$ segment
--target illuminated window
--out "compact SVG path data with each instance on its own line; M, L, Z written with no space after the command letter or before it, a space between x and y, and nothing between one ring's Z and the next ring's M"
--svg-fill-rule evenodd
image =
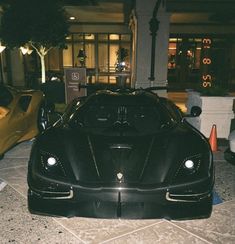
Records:
M61 70L60 69L60 57L59 59L60 54L60 50L58 48L55 48L51 49L48 53L48 54L45 59L48 70L57 71Z
M174 69L185 63L186 63L189 69L198 69L200 68L201 48L201 40L203 40L199 38L195 39L191 38L186 41L181 38L170 38L169 40L168 55L168 69Z
M63 66L66 67L71 67L73 66L72 49L72 45L70 42L68 45L67 43L67 48L65 49L63 49Z
M67 67L79 67L83 66L87 68L87 73L91 72L88 78L89 82L94 83L104 83L115 84L116 82L117 73L118 51L121 49L125 50L128 55L125 56L125 69L121 72L125 71L128 74L130 71L131 49L131 34L105 34L83 33L75 33L70 35L66 39L66 48L62 50L58 49L54 49L49 52L50 54L46 60L47 70L61 70L63 73L63 69ZM130 83L130 80L128 79L127 83Z
M169 42L171 43L169 43L168 58L168 68L171 69L175 68L176 64L176 56L177 48L176 43Z
M108 44L106 43L99 43L98 48L98 58L99 68L99 72L108 72L109 68L108 70L109 65L108 56Z

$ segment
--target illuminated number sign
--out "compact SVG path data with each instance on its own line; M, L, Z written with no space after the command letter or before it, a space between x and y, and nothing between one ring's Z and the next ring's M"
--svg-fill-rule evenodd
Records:
M202 74L202 86L206 88L207 87L211 87L212 85L212 76L210 73L210 66L212 62L210 55L210 52L212 41L210 38L206 38L202 39L202 68L201 66Z

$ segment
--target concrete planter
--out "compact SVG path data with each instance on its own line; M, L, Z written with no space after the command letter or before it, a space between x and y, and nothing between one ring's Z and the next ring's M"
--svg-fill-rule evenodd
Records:
M215 124L217 128L217 138L228 138L230 132L231 120L234 119L234 101L235 97L231 96L226 96L222 97L216 96L201 96L199 92L192 91L188 91L188 99L186 103L187 113L190 113L191 107L196 105L202 108L202 112L199 118L189 118L188 121L190 123L203 133L206 137L210 136L211 129L213 124Z

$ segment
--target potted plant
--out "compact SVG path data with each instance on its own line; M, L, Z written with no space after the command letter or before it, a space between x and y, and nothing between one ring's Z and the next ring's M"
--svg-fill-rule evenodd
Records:
M115 67L115 71L118 73L116 77L117 86L122 87L124 87L126 83L127 76L124 72L122 75L122 72L126 71L127 67L127 65L126 60L129 55L129 53L128 49L121 47L117 50L116 54L117 56L116 66Z
M117 72L121 72L126 70L127 66L126 64L126 60L129 55L129 53L128 49L121 47L117 50L116 54L117 56L116 66L115 69Z

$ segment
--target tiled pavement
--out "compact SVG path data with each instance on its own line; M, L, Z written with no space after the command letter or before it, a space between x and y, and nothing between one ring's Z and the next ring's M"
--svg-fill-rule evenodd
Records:
M0 162L0 179L8 184L0 191L0 244L9 243L48 243L52 244L57 243L65 244L70 243L149 243L158 243L162 244L167 243L176 244L180 243L185 244L198 243L220 243L222 244L235 243L235 167L224 161L223 156L224 146L219 147L220 151L215 153L216 182L215 187L216 191L223 200L223 203L214 206L212 216L208 219L184 221L168 221L164 219L148 220L116 220L98 219L82 218L78 217L70 218L60 218L39 216L30 214L27 209L27 199L26 195L27 189L26 177L27 169L27 163L32 142L24 142L10 150Z

